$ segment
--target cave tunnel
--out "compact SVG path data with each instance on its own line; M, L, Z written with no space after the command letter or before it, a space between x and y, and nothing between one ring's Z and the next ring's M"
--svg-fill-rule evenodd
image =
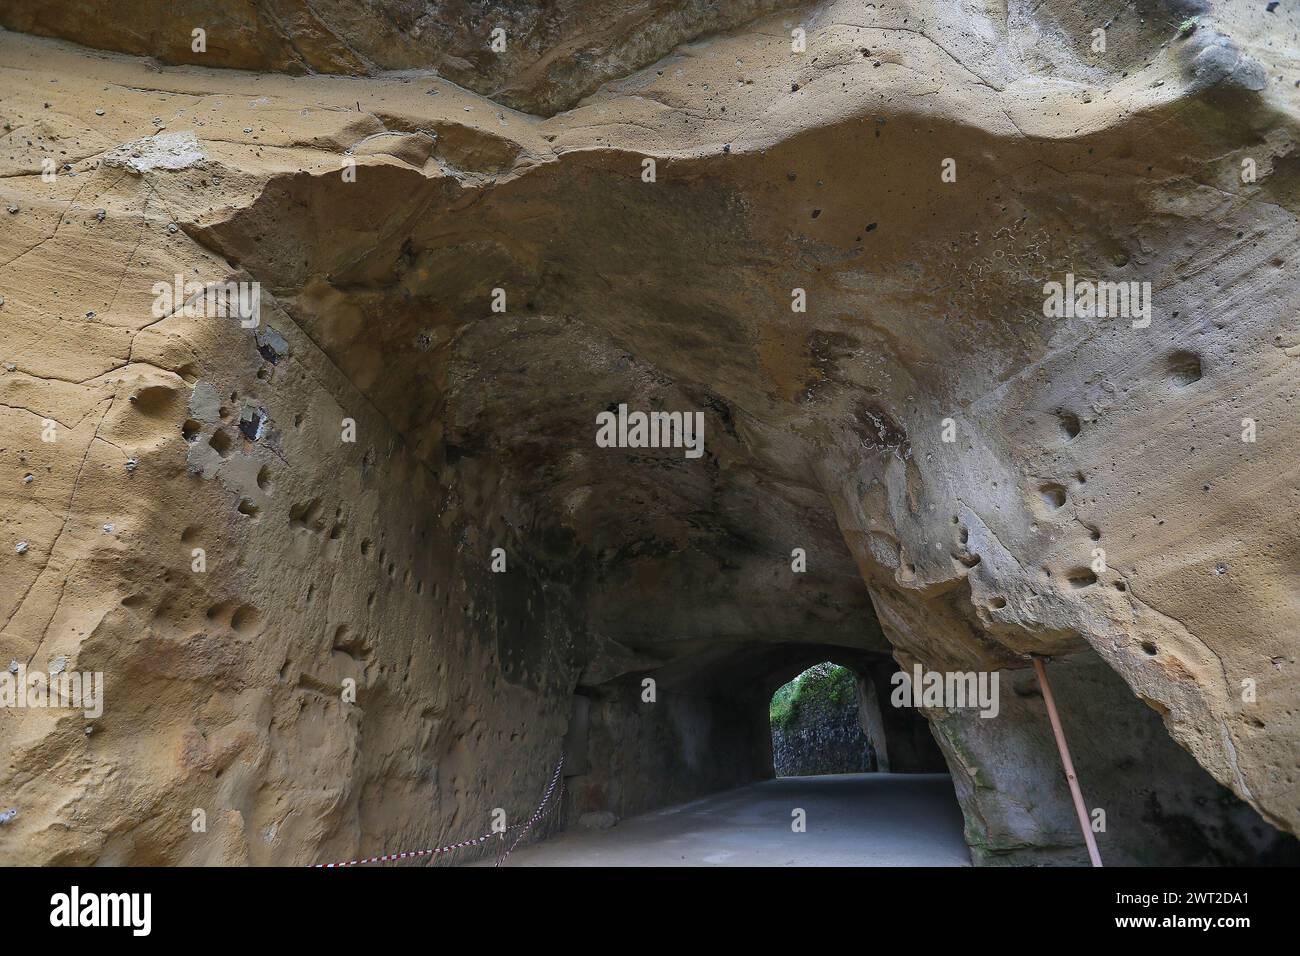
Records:
M195 228L203 242L268 285L291 324L341 372L339 405L364 399L379 416L386 444L362 460L361 486L390 512L360 547L376 550L382 593L416 589L403 614L427 620L420 582L432 579L434 611L456 613L489 678L486 689L460 674L448 691L449 753L437 764L458 823L470 792L492 786L481 748L494 745L530 754L517 773L534 781L556 750L534 738L569 734L571 699L585 701L585 753L571 754L560 827L591 813L623 818L773 776L765 706L776 686L827 657L851 665L880 701L899 666L1000 673L1006 680L996 720L959 709L924 713L881 705L891 772L950 772L972 858L979 863L1078 863L1087 860L1029 659L1050 657L1078 768L1098 809L1098 843L1113 862L1246 862L1287 854L1293 843L1195 764L1098 652L1096 610L1070 602L1126 600L1127 579L1114 570L1103 583L1084 563L1099 539L1083 469L1063 484L1024 482L1005 439L975 431L956 472L933 464L944 450L939 413L915 398L983 386L963 337L933 337L899 353L872 330L844 326L843 310L876 311L864 291L824 290L838 302L813 329L772 328L761 274L773 271L812 288L818 270L775 258L765 230L799 230L790 198L740 212L728 195L737 182L847 176L854 158L840 135L815 134L755 157L685 160L653 207L638 202L640 183L582 153L564 155L553 169L503 183L459 215L467 183L376 166L402 213L366 198L363 209L337 176L276 178L247 209ZM601 447L598 423L627 409L699 415L705 440L698 460L679 447ZM1016 405L1012 424L1056 451L1077 440L1056 378L1033 411ZM1031 578L1004 550L1014 532L1033 536L1048 522L1078 543L1048 546ZM356 238L327 241L310 227L330 211L361 220ZM990 528L1002 506L1000 484L1023 487L1013 531ZM884 185L843 194L862 219L890 193ZM192 466L221 468L202 435L224 429L219 413L193 443ZM802 360L795 366L763 343L793 335ZM914 205L941 203L939 182L910 187ZM992 493L992 513L968 505L970 481ZM454 539L449 571L437 568L436 541ZM890 311L901 328L914 324L905 300ZM1142 663L1153 656L1140 640L1131 652ZM735 343L756 342L758 361ZM936 382L921 371L952 369Z
M919 710L892 705L900 679L896 680L897 666L889 657L870 657L860 652L848 657L857 663L845 665L828 659L803 669L773 692L769 708L773 771L777 777L871 772L892 773L945 772L947 767Z
M659 811L753 793L774 814L743 826L789 828L791 788L817 785L775 774L769 709L775 689L821 661L851 670L878 781L913 776L929 788L915 806L945 821L947 863L1086 866L1089 856L1034 662L1044 662L1100 855L1109 864L1249 864L1297 860L1296 566L1294 251L1300 238L1293 85L1258 80L1248 55L1280 56L1245 12L1170 37L1164 17L1123 25L1126 52L1085 68L1059 38L1084 27L1072 4L1003 5L997 16L920 1L930 20L883 29L809 15L818 66L785 54L786 16L662 34L660 47L483 78L477 53L425 64L379 58L352 77L287 70L263 45L215 68L146 60L131 29L97 55L57 40L0 31L7 135L0 150L4 526L1 654L23 667L102 672L116 688L102 719L3 711L0 798L18 809L0 830L0 852L20 862L73 864L313 864L364 857L383 848L469 846L453 862L492 860L498 846L471 842L500 816L525 830L524 862L572 838L607 839ZM1155 287L1158 307L1145 316L1053 314L1048 290L1079 275ZM894 701L898 673L996 677L996 708ZM204 314L209 287L256 292L261 314ZM86 40L50 11L15 28ZM868 823L877 786L847 795ZM1258 160L1259 181L1238 181L1243 159ZM60 149L54 181L38 169Z

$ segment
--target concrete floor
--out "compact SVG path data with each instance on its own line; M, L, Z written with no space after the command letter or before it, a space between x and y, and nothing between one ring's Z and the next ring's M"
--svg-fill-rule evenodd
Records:
M969 866L969 852L962 835L963 823L948 774L871 774L776 778L624 820L605 832L574 829L510 855L508 866ZM806 810L806 833L793 833L791 828L793 808Z

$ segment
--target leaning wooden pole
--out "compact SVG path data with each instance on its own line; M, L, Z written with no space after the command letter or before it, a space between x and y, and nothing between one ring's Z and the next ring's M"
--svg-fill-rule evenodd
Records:
M1102 863L1076 774L1074 770L1066 741L1042 660L1034 657L1033 663L1045 703L1077 814L1092 866L1101 867Z

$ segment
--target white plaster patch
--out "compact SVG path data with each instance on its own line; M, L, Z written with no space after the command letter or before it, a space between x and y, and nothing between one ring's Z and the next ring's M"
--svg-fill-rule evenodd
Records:
M157 135L125 143L108 152L102 160L105 165L123 167L137 174L158 170L180 170L203 164L206 159L195 134L190 131Z

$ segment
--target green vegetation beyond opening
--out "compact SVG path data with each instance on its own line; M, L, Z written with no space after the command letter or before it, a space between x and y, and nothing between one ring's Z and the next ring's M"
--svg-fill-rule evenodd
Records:
M775 727L784 727L797 716L799 706L818 701L825 701L838 706L855 693L855 678L850 670L826 661L810 668L776 690L770 703L769 713L771 724Z

